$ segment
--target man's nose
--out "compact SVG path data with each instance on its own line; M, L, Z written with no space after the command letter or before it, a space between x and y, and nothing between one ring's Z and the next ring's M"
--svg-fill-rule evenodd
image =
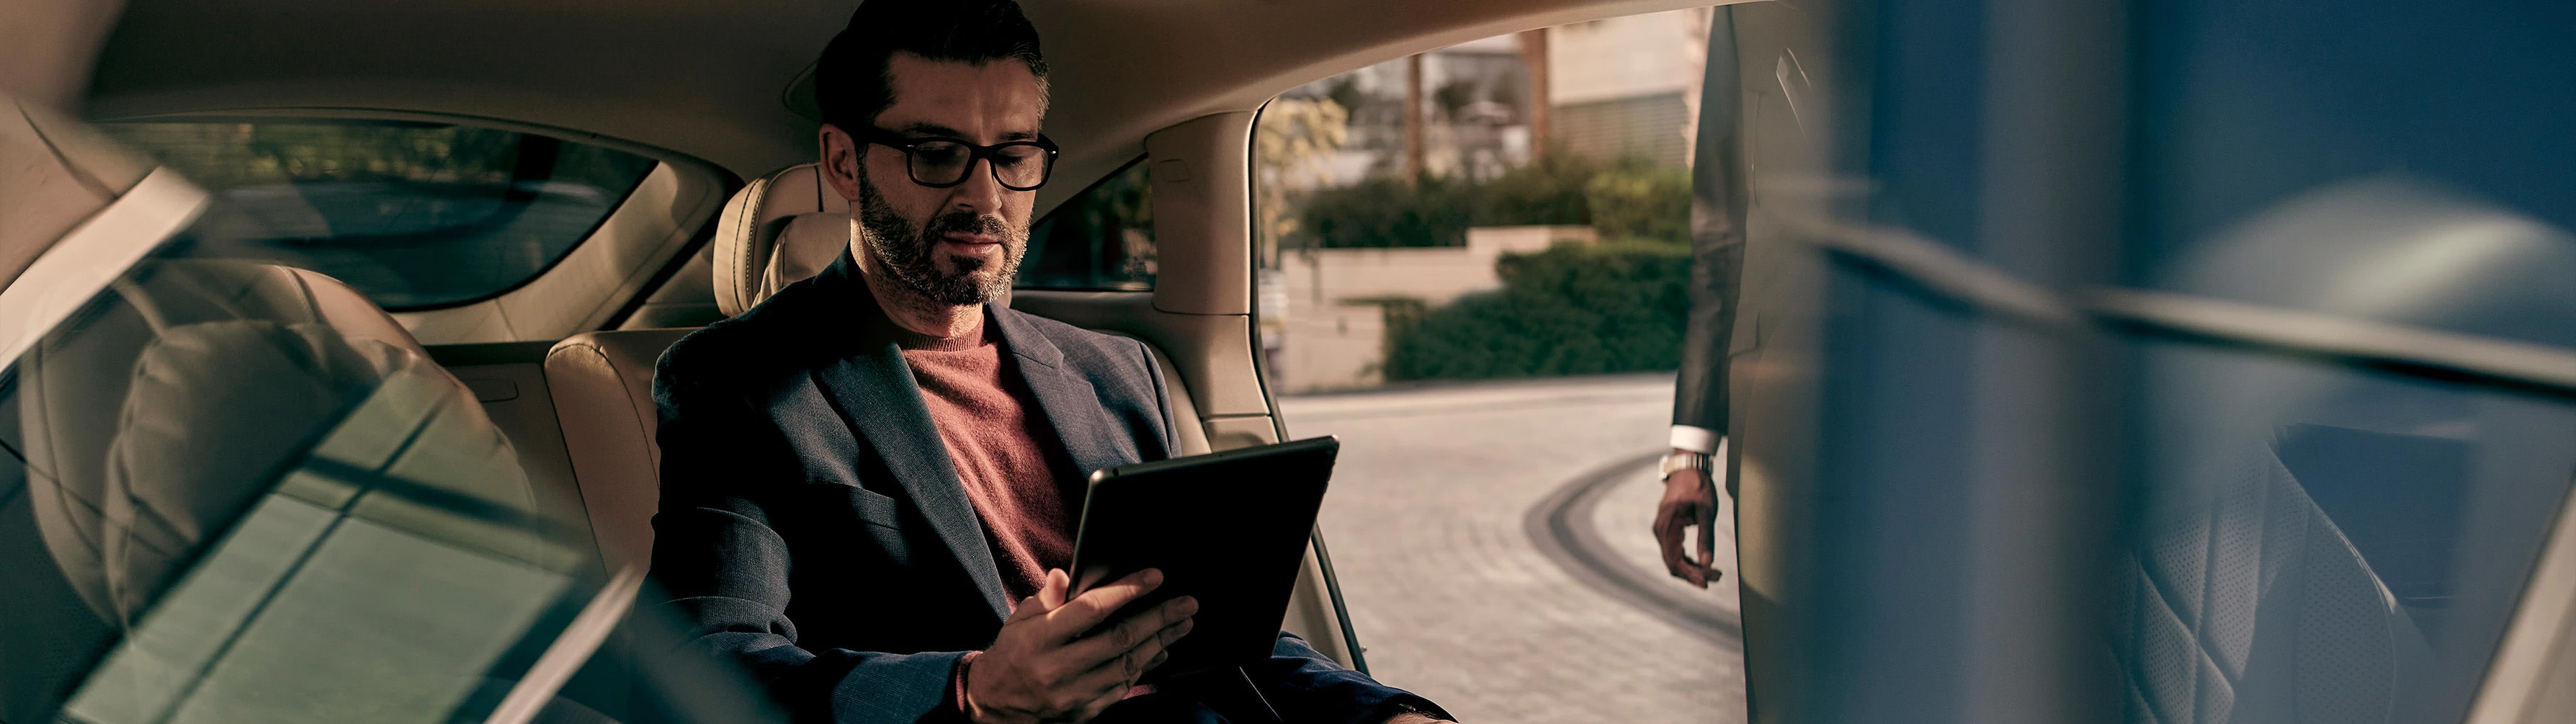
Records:
M951 190L950 203L955 210L982 213L996 212L1001 208L1002 194L1006 191L996 180L990 160L978 158L969 163L963 182Z

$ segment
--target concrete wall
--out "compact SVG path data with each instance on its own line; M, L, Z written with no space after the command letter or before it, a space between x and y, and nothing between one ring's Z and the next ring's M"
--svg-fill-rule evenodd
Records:
M1543 250L1560 239L1590 244L1596 237L1591 227L1573 226L1471 227L1464 247L1331 249L1291 252L1283 255L1283 267L1264 278L1262 322L1274 386L1287 393L1370 387L1384 383L1377 366L1382 362L1386 321L1381 306L1351 300L1410 296L1433 308L1469 293L1500 288L1493 264L1504 254Z
M1689 157L1712 10L1706 7L1605 19L1549 28L1551 101L1556 109L1556 140L1576 147L1577 152L1610 158L1630 149L1668 163L1685 163Z

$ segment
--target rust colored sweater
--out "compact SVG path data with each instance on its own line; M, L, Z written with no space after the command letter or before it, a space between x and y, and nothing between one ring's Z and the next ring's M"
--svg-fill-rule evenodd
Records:
M902 334L902 353L911 368L926 405L960 479L982 523L1012 607L1038 591L1048 570L1070 567L1080 494L1060 479L1047 451L1058 442L1029 392L1005 366L1012 363L991 323L982 323L977 331L948 339ZM953 672L947 702L956 714L965 714L965 675L981 652L970 652ZM1127 692L1130 697L1153 692L1152 686L1137 686Z
M1004 366L1012 363L992 325L986 323L973 333L945 339L916 337L903 340L903 354L913 371L929 413L983 527L1012 606L1037 591L1048 569L1069 567L1074 546L1075 510L1080 498L1072 497L1051 463L1048 451L1055 435L1024 385Z

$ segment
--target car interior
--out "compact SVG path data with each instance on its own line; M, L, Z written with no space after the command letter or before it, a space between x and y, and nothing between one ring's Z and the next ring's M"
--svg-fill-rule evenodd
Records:
M817 174L812 59L848 16L850 0L782 0L751 5L643 0L616 7L552 0L372 3L232 0L107 4L96 55L67 115L26 103L0 119L0 196L40 200L0 226L0 271L24 269L0 299L0 358L20 361L0 387L0 433L29 473L0 483L0 510L25 511L37 528L0 537L0 560L49 560L52 571L0 570L0 615L80 622L54 631L0 630L0 650L50 657L45 676L0 677L0 723L43 712L91 722L175 721L191 711L399 714L402 707L449 707L494 721L654 720L630 703L654 682L718 676L699 671L602 672L592 652L651 646L623 621L648 575L660 479L652 375L664 349L826 268L849 244L850 208ZM2169 417L2138 420L2163 456L2138 465L2193 485L2129 522L2144 545L2111 564L2108 655L2141 668L2110 688L2157 721L2388 721L2407 708L2384 682L2440 675L2465 708L2495 650L2575 672L2576 597L2519 593L2576 574L2576 522L2559 518L2565 475L2498 464L2564 448L2540 432L2482 446L2464 428L2558 430L2564 415L2481 388L2459 393L2456 370L2399 380L2383 360L2327 371L2152 339L2131 351ZM1255 125L1273 97L1327 76L1467 41L1535 28L1708 5L1704 0L1350 0L1030 0L1053 73L1047 135L1065 150L1038 202L1027 272L999 304L1145 343L1167 379L1184 454L1295 439L1266 366L1256 263ZM1846 620L1903 625L1915 613L1790 552L1863 550L1822 525L1828 493L1801 483L1912 464L1894 457L1825 460L1847 442L1793 432L1818 428L1830 291L1904 276L1938 297L1945 249L1769 243L1808 233L1794 219L1828 217L1819 89L1844 59L1810 53L1817 19L1776 2L1737 16L1749 64L1743 96L1748 159L1768 183L1749 221L1747 319L1726 349L1738 376L1736 455L1744 618L1774 626L1740 640L1751 689L1796 694L1807 712L1842 713L1817 691L1884 671L1827 665L1872 642L1825 629ZM177 174L134 150L215 167L257 131L356 127L436 153L465 138L518 156L454 217L425 213L345 235L326 221L369 214L388 188L320 183L278 189ZM365 680L398 665L356 655L343 670L225 670L223 660L316 639L452 643L429 653L473 668L407 693ZM1309 546L1283 627L1345 665L1367 671L1365 638L1344 607L1321 531ZM412 554L440 557L434 575L500 580L471 601L371 579L368 569ZM308 626L209 634L192 626L270 605ZM47 245L86 249L75 228L185 240L160 250L132 244L37 258ZM431 233L472 236L471 254L352 255L358 243L407 250ZM1927 523L1920 555L1971 561L1973 537ZM2538 572L2472 558L2490 538L2549 556ZM761 715L663 701L664 719L759 721ZM2230 278L2218 270L2209 297L2267 294L2278 280ZM437 628L427 606L476 611L505 626ZM1093 214L1110 198L1150 200L1150 221ZM254 685L303 697L303 712L233 694ZM66 664L106 640L119 642L98 666ZM2565 256L2526 252L2524 270L2564 268ZM227 428L247 408L273 424ZM213 568L268 586L227 586ZM2472 594L2507 603L2467 611Z
M565 505L587 524L604 572L645 563L658 484L650 376L662 350L697 326L741 311L824 266L847 243L847 203L820 184L812 165L811 58L848 12L847 3L793 2L754 8L648 1L605 16L558 3L335 5L260 2L137 4L127 9L100 52L84 115L123 140L173 125L336 123L452 125L514 133L645 157L654 164L593 228L526 280L466 300L375 297L441 367L474 394L537 488L577 492ZM1247 138L1260 105L1283 89L1356 66L1517 29L1696 5L1689 2L1462 2L1409 4L1401 21L1356 27L1336 20L1368 5L1355 2L1221 8L1186 2L1032 3L1054 71L1048 133L1066 149L1054 180L1040 192L1040 217L1097 181L1141 165L1150 179L1157 272L1146 289L1021 288L1007 300L1013 308L1146 341L1166 370L1189 453L1277 441L1285 435L1260 372L1252 311ZM1321 539L1311 550L1286 627L1347 664L1363 664L1332 593ZM295 24L257 21L289 12Z

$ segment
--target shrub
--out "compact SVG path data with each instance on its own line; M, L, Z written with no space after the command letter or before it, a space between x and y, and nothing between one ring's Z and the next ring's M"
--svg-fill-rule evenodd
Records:
M1349 186L1317 190L1306 197L1303 212L1304 227L1322 247L1416 247L1465 245L1465 231L1472 222L1468 200L1472 190L1439 178L1425 178L1419 186L1409 185L1398 179L1370 178Z
M1587 225L1593 223L1587 195L1588 183L1603 170L1599 164L1576 154L1558 152L1539 155L1529 163L1509 171L1482 185L1476 196L1479 202L1475 216L1477 225Z
M1687 168L1657 165L1634 159L1605 164L1570 153L1550 153L1483 183L1428 176L1417 186L1389 177L1375 177L1347 186L1318 189L1302 197L1301 226L1323 247L1406 247L1462 245L1469 226L1592 225L1602 238L1636 238L1680 242L1687 237L1690 182Z
M1504 288L1462 298L1424 313L1419 320L1390 335L1382 369L1388 380L1469 379L1668 370L1677 368L1688 303L1688 248L1666 241L1628 239L1592 245L1561 244L1537 253L1507 255L1496 263Z
M1690 206L1691 180L1686 167L1623 163L1595 175L1585 184L1584 193L1591 222L1602 238L1638 238L1669 241L1678 243L1687 241Z

